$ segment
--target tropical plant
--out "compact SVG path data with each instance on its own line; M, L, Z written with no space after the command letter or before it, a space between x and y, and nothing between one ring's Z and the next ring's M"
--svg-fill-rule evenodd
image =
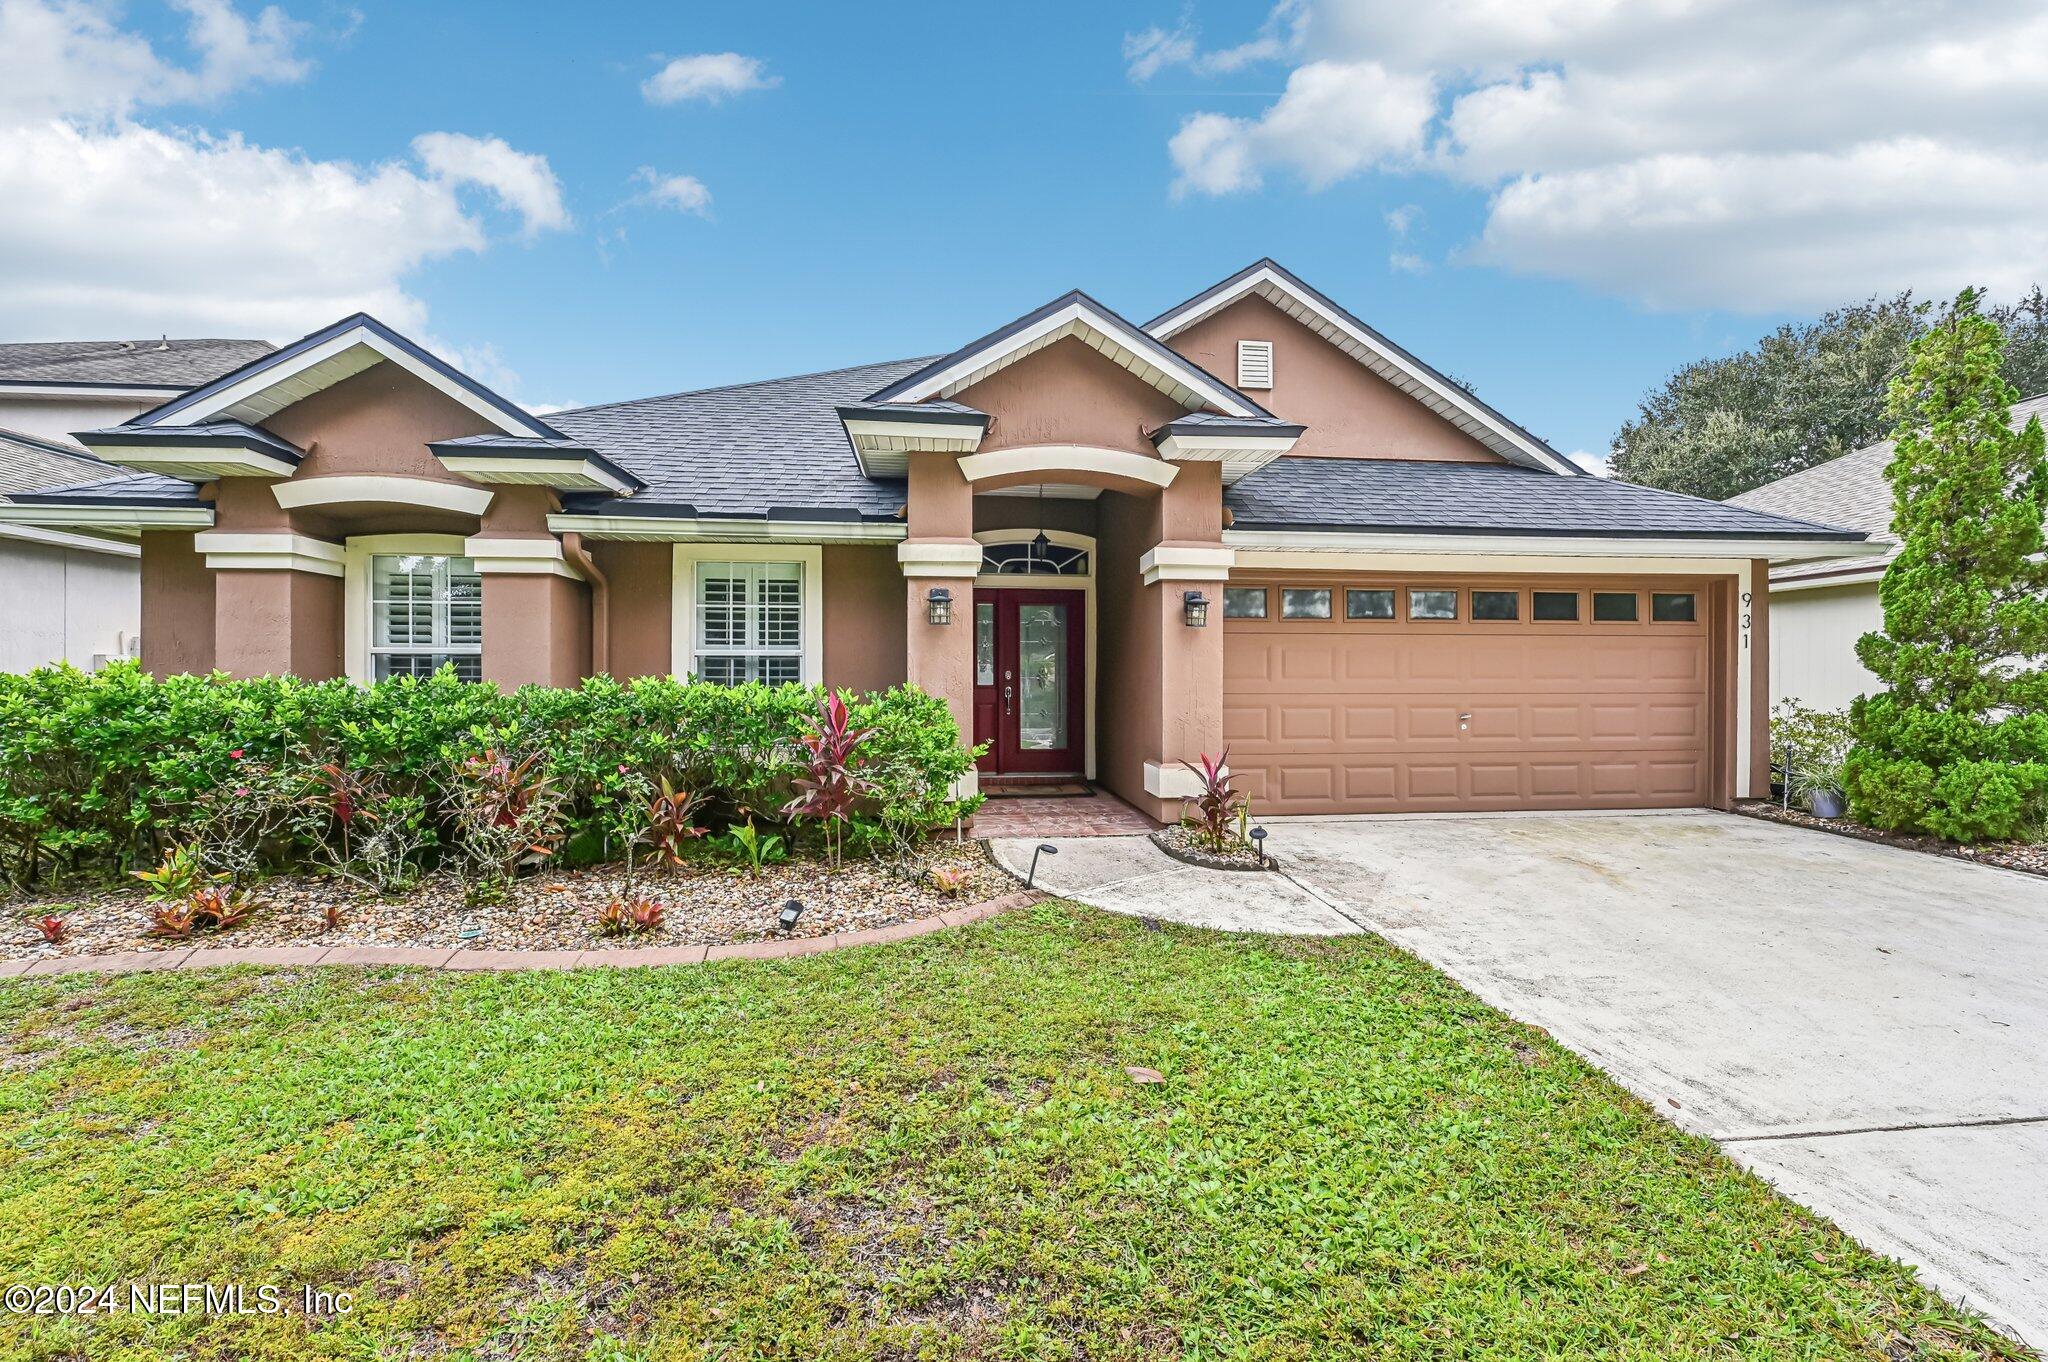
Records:
M947 898L957 898L966 888L970 880L969 872L964 867L935 867L929 873L929 882L936 892Z
M1894 491L1894 530L1901 544L1879 587L1885 627L1860 639L1857 656L1887 689L1851 705L1854 746L1846 760L1846 792L1855 818L1882 828L1921 831L1964 842L2005 838L2041 822L2048 805L2048 565L2044 560L2043 510L2048 510L2048 452L2038 418L2015 430L2009 412L2017 393L1999 374L2003 339L1998 325L1980 314L1977 294L1966 290L1932 330L1912 346L1912 365L1891 388L1890 409L1897 426L1895 457L1886 470Z
M706 803L707 797L703 792L675 788L667 777L660 778L658 791L649 802L646 811L647 834L654 853L672 867L684 864L683 848L689 842L705 836L709 829L694 824L694 814Z
M777 833L761 833L750 816L745 823L730 826L724 833L712 839L713 847L749 876L758 877L766 865L786 860L788 855L784 838Z
M241 924L254 914L256 905L246 893L224 885L211 885L196 890L187 899L184 906L196 926L213 931L227 930Z
M1201 792L1191 800L1192 810L1186 820L1193 838L1198 844L1219 852L1228 850L1238 843L1231 832L1232 824L1248 806L1248 796L1234 787L1228 767L1228 750L1227 746L1220 757L1212 758L1206 753L1200 755L1200 766L1184 761L1180 763L1198 778L1201 784Z
M501 898L504 888L522 867L537 863L552 854L561 832L562 798L535 753L517 757L488 748L458 765L454 780L454 811L458 847L471 873L465 879L465 894L472 904Z
M659 901L646 898L614 898L599 908L595 914L594 927L599 936L643 935L659 930L665 918L666 905Z
M68 933L68 926L63 917L56 914L47 914L35 919L35 923L45 942L51 944L60 944Z
M784 815L815 820L823 826L829 858L834 866L841 864L844 827L859 799L873 787L857 765L859 749L875 735L874 727L854 728L848 706L836 691L820 698L815 724L798 739L807 757L804 773L793 782L798 793L783 808Z
M203 863L197 847L189 844L172 846L154 870L130 872L145 886L148 899L153 902L174 902L188 899L200 890L228 879L227 875L209 871Z

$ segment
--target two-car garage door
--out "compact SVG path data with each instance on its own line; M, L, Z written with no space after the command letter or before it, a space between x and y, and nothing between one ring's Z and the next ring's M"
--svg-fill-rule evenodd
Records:
M1335 578L1232 581L1226 593L1224 726L1232 766L1260 812L1274 814L1696 806L1712 800L1716 653L1709 630L1710 592L1705 582L1530 579Z

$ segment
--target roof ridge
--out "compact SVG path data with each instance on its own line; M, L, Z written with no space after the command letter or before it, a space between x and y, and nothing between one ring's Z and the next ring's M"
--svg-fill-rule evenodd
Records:
M940 356L921 356L843 366L830 369L666 393L560 410L548 414L552 417L570 416L686 397L692 397L793 382L804 379L819 379L871 369L906 364L922 364Z

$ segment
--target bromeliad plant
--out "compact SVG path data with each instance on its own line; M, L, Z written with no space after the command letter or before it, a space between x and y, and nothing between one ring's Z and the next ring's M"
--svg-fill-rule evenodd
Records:
M612 899L597 911L594 926L599 936L645 935L659 930L665 918L666 905L660 901L648 898Z
M542 766L537 752L519 758L488 748L457 766L450 792L458 834L458 847L473 873L464 887L472 902L487 902L502 896L505 885L523 868L552 856L562 829L563 797Z
M841 864L845 824L853 814L858 800L871 791L873 785L857 764L859 749L877 732L873 727L853 728L846 703L835 691L820 699L816 725L799 739L806 757L804 773L793 781L798 793L782 807L785 815L816 820L823 825L828 856L835 867Z
M1219 853L1231 850L1239 844L1232 832L1232 823L1240 820L1248 808L1248 796L1234 787L1228 768L1228 747L1217 759L1201 753L1199 767L1185 761L1181 763L1201 781L1201 793L1192 800L1193 811L1184 818L1196 843Z
M215 932L228 930L245 922L254 914L257 906L248 894L224 885L214 884L199 887L180 900L160 902L151 911L150 935L182 939L197 930Z
M173 902L185 900L201 890L226 881L229 876L209 871L203 863L197 845L177 845L169 850L154 870L130 872L146 887L148 899L153 902Z

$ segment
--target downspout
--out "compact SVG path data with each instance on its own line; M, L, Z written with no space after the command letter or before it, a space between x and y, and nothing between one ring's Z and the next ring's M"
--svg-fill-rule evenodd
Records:
M561 536L562 548L566 559L583 573L590 585L591 630L591 675L609 675L609 582L584 547L581 533L568 531Z

